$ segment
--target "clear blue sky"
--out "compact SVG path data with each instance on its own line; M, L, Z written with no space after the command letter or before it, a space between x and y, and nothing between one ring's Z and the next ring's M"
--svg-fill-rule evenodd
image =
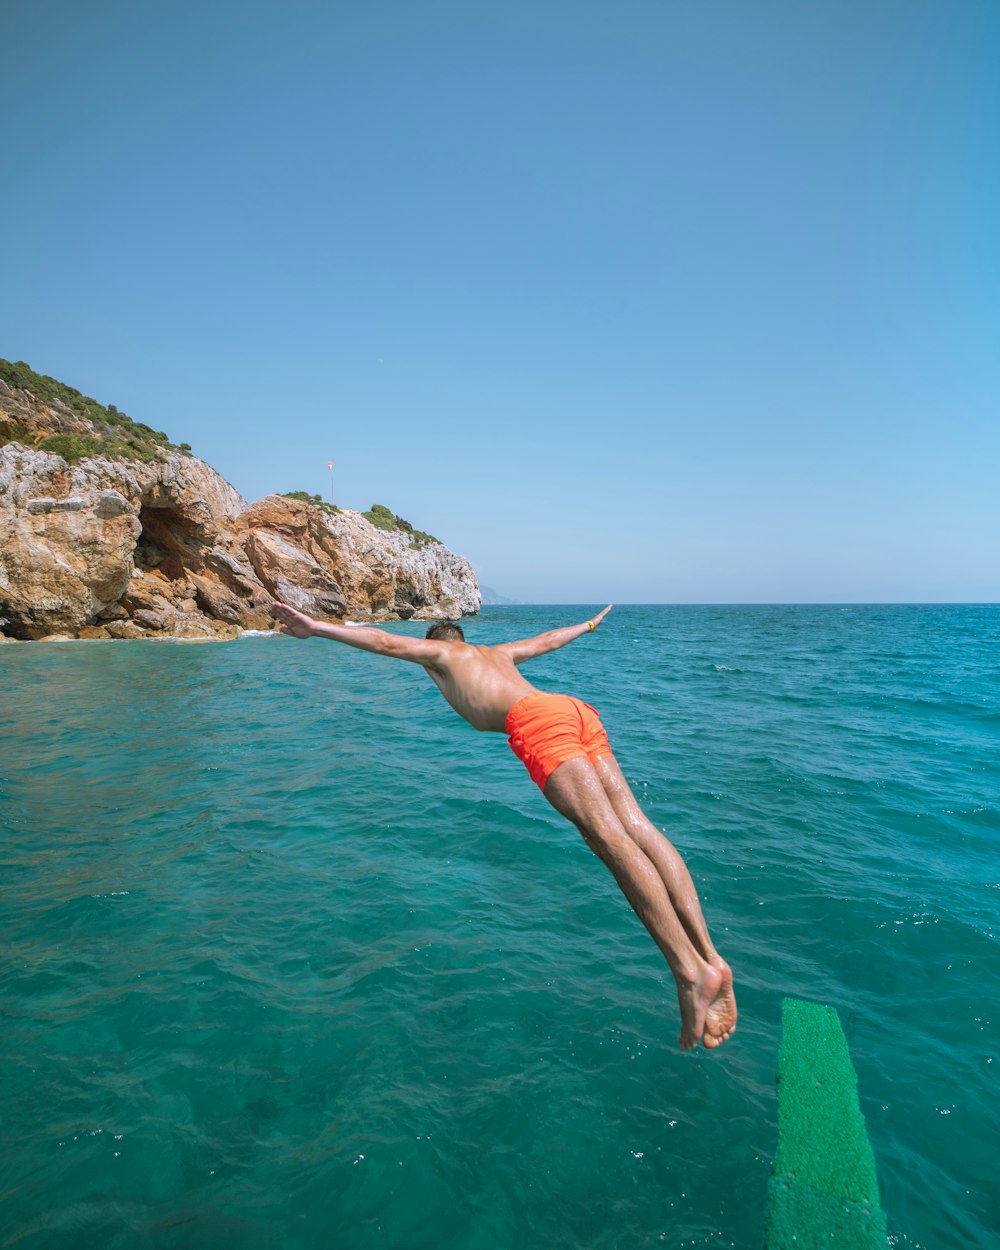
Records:
M1000 6L990 0L717 0L589 0L156 1L7 0L3 7L4 229L0 355L24 360L192 446L250 499L293 488L328 494L327 459L335 460L334 499L348 508L382 502L471 559L484 583L532 602L1000 600Z

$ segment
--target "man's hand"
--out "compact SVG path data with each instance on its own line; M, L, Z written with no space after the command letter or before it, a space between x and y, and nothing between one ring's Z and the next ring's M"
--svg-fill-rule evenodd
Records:
M304 614L289 606L275 601L271 606L272 613L283 623L280 632L290 636L302 639L312 636L316 622Z
M592 618L593 624L595 628L601 623L604 618L612 609L613 605L609 604L598 614Z

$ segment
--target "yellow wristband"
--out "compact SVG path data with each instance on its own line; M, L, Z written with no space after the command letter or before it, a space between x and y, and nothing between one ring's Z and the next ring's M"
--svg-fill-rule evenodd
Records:
M592 632L596 629L595 624L593 620L588 621L589 631Z

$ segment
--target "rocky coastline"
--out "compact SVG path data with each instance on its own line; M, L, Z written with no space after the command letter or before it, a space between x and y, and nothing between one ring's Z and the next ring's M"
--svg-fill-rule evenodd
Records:
M158 637L221 640L276 627L268 606L275 597L317 617L383 620L456 618L479 611L480 591L470 563L427 535L377 527L360 512L335 509L318 501L272 494L250 506L209 464L165 441L144 459L109 456L101 445L79 458L43 447L57 434L96 443L101 428L76 406L0 379L0 640L125 639Z

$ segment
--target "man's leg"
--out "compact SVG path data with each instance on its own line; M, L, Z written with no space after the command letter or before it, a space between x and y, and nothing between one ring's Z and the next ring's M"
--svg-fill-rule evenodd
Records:
M682 1019L680 1045L689 1050L702 1036L707 1047L717 1046L727 1039L735 1022L735 1005L730 1023L718 1013L717 1004L725 988L722 971L699 953L678 916L657 866L630 835L617 815L593 764L583 756L566 761L550 775L544 791L546 799L578 828L592 850L607 865L631 905L667 959L676 982Z
M621 824L645 854L653 861L671 897L672 904L696 949L708 961L719 957L711 940L692 879L683 859L666 837L646 817L613 755L603 755L596 762L595 767L604 789Z
M706 1030L709 1036L716 1032L728 1035L734 1030L737 1016L731 969L714 947L690 873L680 854L664 834L651 823L644 813L613 755L608 753L597 760L595 767L604 789L624 829L655 866L669 894L674 909L692 943L701 956L720 971L723 981L718 998L709 1010Z

